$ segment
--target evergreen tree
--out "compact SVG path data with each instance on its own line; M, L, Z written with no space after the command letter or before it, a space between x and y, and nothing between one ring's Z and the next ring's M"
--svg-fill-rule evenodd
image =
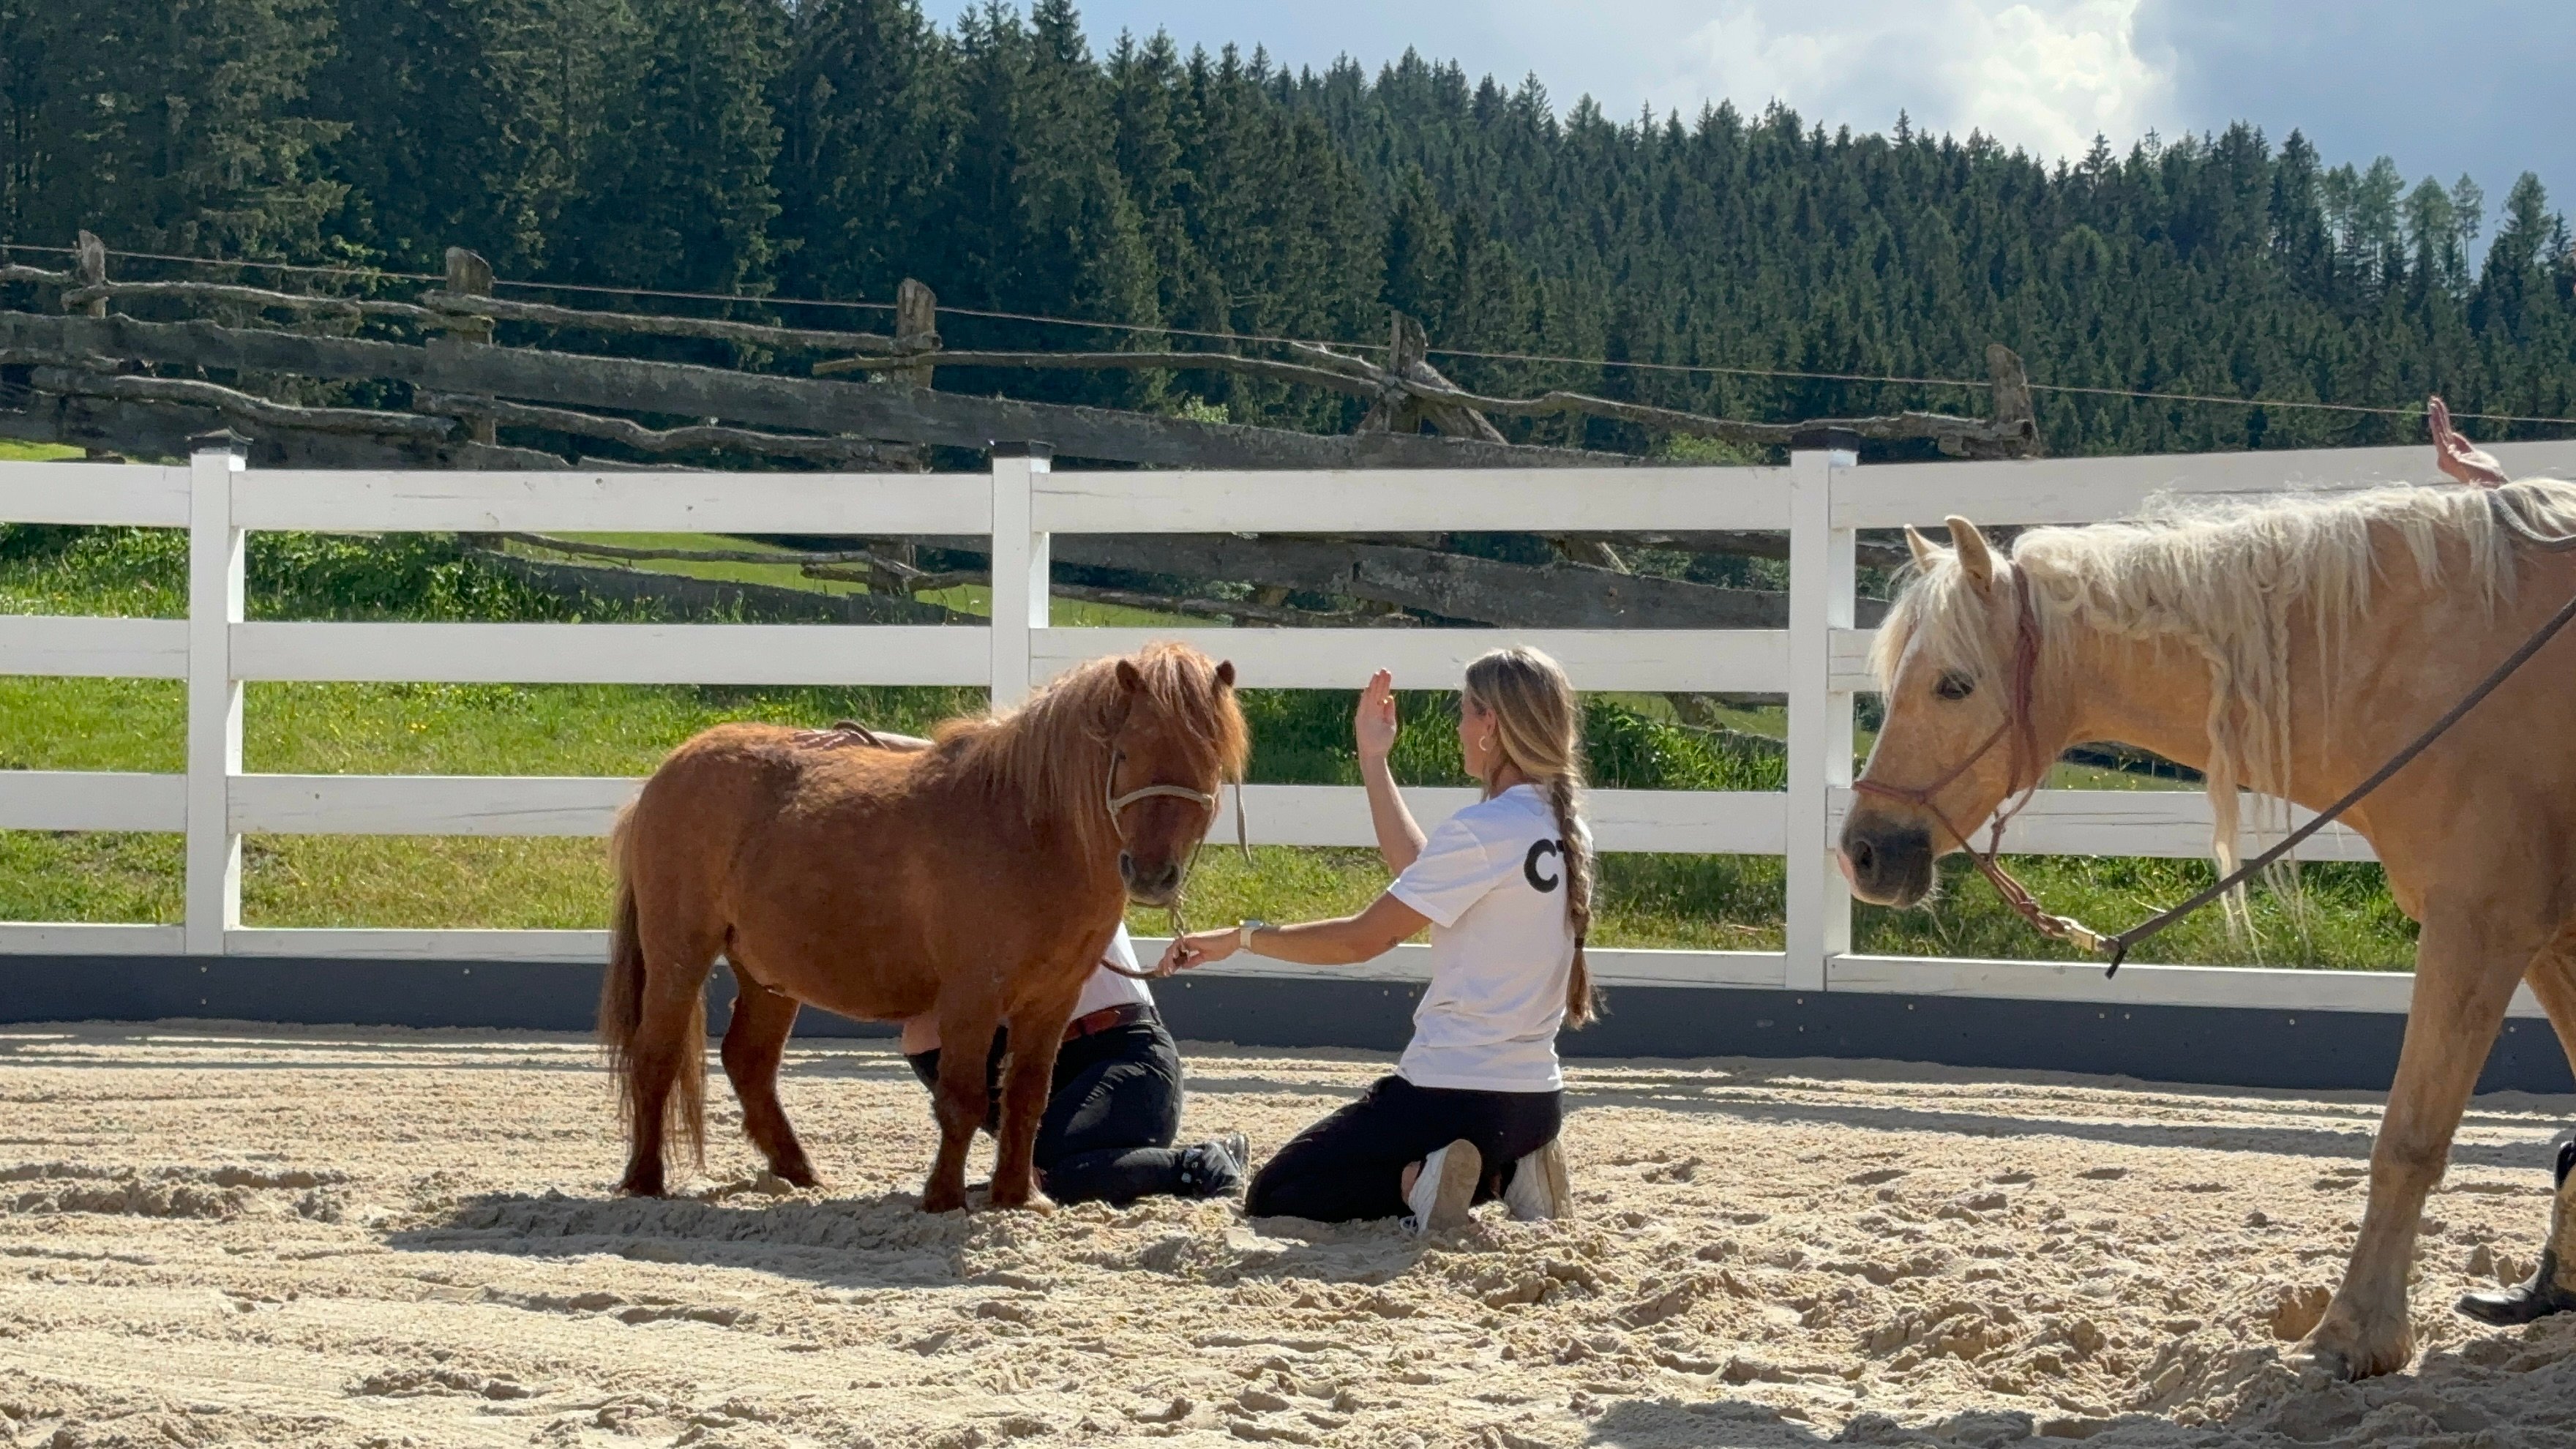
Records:
M592 282L720 292L756 289L769 283L775 246L768 226L779 210L771 177L780 137L767 100L770 79L783 47L784 13L770 0L631 0L633 25L611 57L604 120L581 160L577 195L550 250L555 273Z
M784 135L775 173L782 208L774 229L796 247L784 262L788 294L888 300L905 275L930 271L923 259L944 243L932 220L952 180L962 116L954 48L923 16L915 0L812 0L796 9L774 105Z
M319 250L323 221L343 189L319 174L313 152L343 127L309 113L307 87L332 45L332 17L326 0L92 0L80 5L13 0L0 29L9 32L9 228L14 236L60 246L84 226L127 247L209 255L270 257Z
M545 46L547 13L542 0L339 0L335 7L338 34L365 38L364 43L341 45L315 81L315 104L323 114L346 118L347 130L322 152L332 178L347 187L350 205L335 227L344 241L401 269L437 271L448 245L470 246L507 274L527 274L545 265L545 240L565 201L568 172L550 163L549 92L559 77Z

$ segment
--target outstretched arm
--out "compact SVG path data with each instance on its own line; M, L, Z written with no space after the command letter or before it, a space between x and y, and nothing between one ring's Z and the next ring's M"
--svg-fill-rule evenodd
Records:
M1358 915L1283 926L1258 927L1251 948L1257 954L1279 961L1326 966L1355 964L1379 957L1430 924L1428 918L1392 894L1383 894ZM1222 960L1242 949L1240 931L1235 927L1177 936L1167 948L1157 968L1159 975Z
M2496 486L2510 481L2498 459L2476 446L2453 428L2447 408L2440 396L2433 396L2428 405L2428 425L2441 471L2456 481L2479 486Z

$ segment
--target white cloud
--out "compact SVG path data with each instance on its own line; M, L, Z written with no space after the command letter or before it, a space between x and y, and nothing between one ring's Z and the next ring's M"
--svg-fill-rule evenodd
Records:
M1777 98L1813 121L1883 129L1903 108L1919 128L1964 134L1973 129L2050 157L2082 155L2098 132L2123 143L2153 128L2172 100L2174 64L2141 53L2135 32L2140 0L1852 0L1828 7L1806 0L1725 0L1713 18L1667 40L1661 72L1639 78L1660 103L1725 98L1754 113ZM1594 18L1619 29L1682 17L1652 4L1623 16L1608 6Z

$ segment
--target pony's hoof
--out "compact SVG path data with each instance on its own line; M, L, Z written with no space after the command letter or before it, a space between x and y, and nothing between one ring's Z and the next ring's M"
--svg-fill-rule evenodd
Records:
M663 1174L657 1170L649 1173L638 1170L629 1172L620 1182L618 1192L623 1196L659 1198L665 1195L666 1189Z
M1033 1180L1013 1185L993 1184L988 1199L993 1208L1001 1210L1022 1210L1043 1213L1054 1212L1056 1205Z
M968 1206L966 1196L962 1188L947 1191L934 1188L925 1192L920 1203L920 1211L927 1214L939 1214L964 1211Z
M771 1175L791 1188L804 1190L820 1188L823 1184L818 1175L807 1162L796 1161L771 1167Z
M2368 1334L2347 1321L2340 1322L2330 1319L2316 1329L2298 1346L2296 1361L2304 1373L2320 1375L2332 1382L2349 1382L2399 1371L2413 1358L2411 1330L2402 1323L2395 1332L2377 1335Z

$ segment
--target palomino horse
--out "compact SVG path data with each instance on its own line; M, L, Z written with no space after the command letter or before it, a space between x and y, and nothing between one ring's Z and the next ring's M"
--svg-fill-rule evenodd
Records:
M611 847L619 885L599 1029L620 1075L631 1154L621 1189L650 1196L664 1190L664 1136L675 1128L703 1155L704 986L719 953L730 962L739 990L721 1053L750 1137L782 1180L805 1187L818 1180L779 1103L776 1075L800 1002L861 1019L895 1020L935 1011L944 1051L934 1103L943 1138L920 1205L933 1213L964 1207L966 1151L989 1106L986 1066L996 1028L1007 1025L1011 1045L990 1201L997 1207L1037 1205L1031 1158L1057 1051L1083 982L1110 942L1127 900L1159 907L1175 903L1225 777L1239 778L1249 750L1231 668L1182 645L1157 644L1132 657L1085 663L1006 716L949 723L926 752L848 749L842 736L756 724L719 725L676 748L620 818Z
M2025 532L2001 560L1969 521L1950 518L1950 550L1910 534L1917 572L1878 634L1876 660L1887 716L1842 835L1842 855L1857 894L1875 903L1911 905L1932 889L1935 858L2037 780L2068 743L2122 741L2206 772L2222 865L2235 859L2240 787L2316 809L2334 801L2423 731L2576 591L2576 554L2534 548L2517 537L2576 533L2576 486L2536 480L2493 489L2395 488ZM2576 639L2560 639L2344 818L2377 850L2397 905L2421 924L2412 1001L2397 1072L2374 1149L2367 1208L2342 1284L2303 1348L2322 1367L2353 1378L2397 1370L2413 1356L2406 1285L2422 1203L2443 1172L2451 1139L2517 983L2528 979L2574 1062L2576 1055L2576 768ZM2538 1282L2461 1305L2495 1322L2576 1306L2547 1266ZM2553 1241L2552 1264L2576 1264L2571 1243ZM2563 1202L2552 1239L2576 1232Z

